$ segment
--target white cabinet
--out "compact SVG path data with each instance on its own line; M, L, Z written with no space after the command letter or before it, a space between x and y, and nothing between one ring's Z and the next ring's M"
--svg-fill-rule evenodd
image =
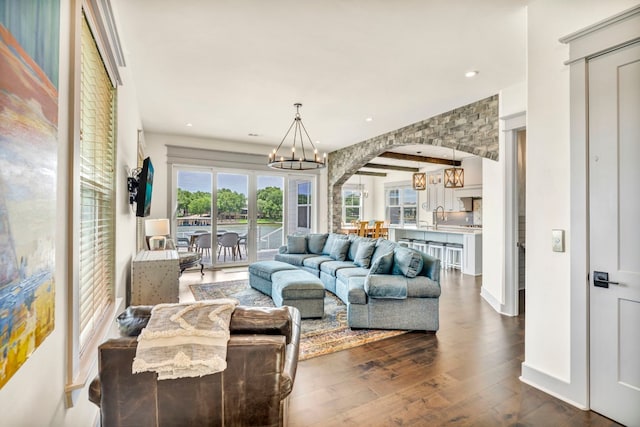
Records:
M463 234L463 258L462 273L470 275L477 276L482 274L482 234Z
M458 211L458 205L457 201L454 196L454 189L450 188L444 188L443 190L444 196L444 200L442 204L446 212L447 211Z
M153 305L161 303L177 303L179 299L179 274L180 270L178 253L174 250L158 250L154 251L141 251L135 257L132 263L131 286L130 305Z

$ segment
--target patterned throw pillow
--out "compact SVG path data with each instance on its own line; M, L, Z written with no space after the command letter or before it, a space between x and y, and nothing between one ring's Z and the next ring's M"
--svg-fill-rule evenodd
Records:
M422 256L419 251L399 246L394 250L394 260L392 274L403 274L405 277L410 278L416 277L422 269L423 263Z
M350 244L349 240L345 239L335 239L333 246L329 255L336 261L345 261L347 253L349 249Z
M375 248L375 242L373 241L369 242L363 241L359 243L358 248L356 254L354 258L354 264L363 268L369 268L371 261L371 257Z
M287 253L292 254L306 254L306 236L298 236L292 235L287 237Z
M391 251L386 253L379 256L371 265L369 274L390 274L393 266L394 257L394 253L395 252Z

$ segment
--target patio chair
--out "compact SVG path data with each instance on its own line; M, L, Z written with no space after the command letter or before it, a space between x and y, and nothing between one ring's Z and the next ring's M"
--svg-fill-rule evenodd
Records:
M202 253L203 257L206 253L211 257L211 233L205 233L203 234L199 234L196 240L196 247L198 252Z
M219 260L221 250L223 253L223 261L226 261L226 256L228 251L231 250L231 255L234 261L236 258L236 253L239 249L238 246L239 238L238 233L234 232L227 232L218 237L218 252L217 256Z

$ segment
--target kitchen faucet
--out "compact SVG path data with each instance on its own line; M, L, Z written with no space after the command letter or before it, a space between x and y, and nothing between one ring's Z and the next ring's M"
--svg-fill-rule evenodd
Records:
M443 206L439 205L438 205L434 211L435 215L434 222L435 220L435 226L437 229L438 220L437 216L438 212L438 209L442 209L442 212L441 217L442 221L445 221L445 210Z

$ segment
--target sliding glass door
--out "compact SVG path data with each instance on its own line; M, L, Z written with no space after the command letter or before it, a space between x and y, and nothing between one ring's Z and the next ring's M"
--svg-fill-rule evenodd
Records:
M199 169L184 167L175 167L174 179L176 199L175 220L176 237L179 250L200 252L206 265L225 267L248 264L257 260L272 259L284 240L284 222L287 210L284 203L286 191L285 176L230 171L211 168L207 169Z

